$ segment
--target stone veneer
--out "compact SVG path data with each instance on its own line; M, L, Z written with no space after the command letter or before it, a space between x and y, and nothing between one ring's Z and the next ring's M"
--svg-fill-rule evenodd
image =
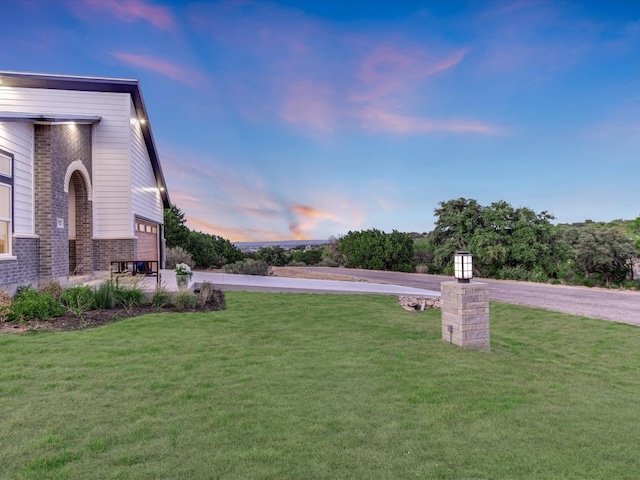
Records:
M478 282L461 283L456 281L451 282L442 282L441 287L442 337L444 341L448 342L467 349L489 351L490 347L489 306L489 284Z

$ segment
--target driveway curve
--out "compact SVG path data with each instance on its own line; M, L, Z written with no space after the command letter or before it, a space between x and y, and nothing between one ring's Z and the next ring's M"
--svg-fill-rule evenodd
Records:
M640 292L569 286L485 279L477 280L490 284L490 298L497 301L546 309L570 314L631 324L640 325ZM440 291L440 284L444 281L452 281L451 277L434 275L324 267L299 267L309 271L330 273L364 279L378 283L387 283L428 290Z

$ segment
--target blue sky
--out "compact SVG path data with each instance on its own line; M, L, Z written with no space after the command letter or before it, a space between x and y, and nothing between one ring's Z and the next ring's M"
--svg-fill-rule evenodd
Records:
M634 218L640 215L640 2L468 1L268 1L177 2L142 0L0 0L2 19L0 70L139 78L172 201L186 214L189 227L238 241L326 238L364 229L431 231L438 202L460 197L473 198L486 205L499 200L553 213L559 222Z

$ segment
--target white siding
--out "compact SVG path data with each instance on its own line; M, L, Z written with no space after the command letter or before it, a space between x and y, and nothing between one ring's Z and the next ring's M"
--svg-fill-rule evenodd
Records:
M132 169L131 173L132 189L132 206L134 214L159 223L163 223L163 207L162 202L146 147L144 141L139 123L138 123L134 106L130 101L131 122L130 120L131 139Z
M14 234L34 234L34 226L33 203L34 199L33 180L33 128L32 124L9 122L11 123L0 123L0 148L13 154L14 158L13 180L14 184Z
M93 126L93 227L94 237L105 238L131 237L133 233L131 202L132 190L131 177L130 124L130 95L125 93L89 92L4 87L0 87L0 111L40 114L88 115L101 116L101 122Z

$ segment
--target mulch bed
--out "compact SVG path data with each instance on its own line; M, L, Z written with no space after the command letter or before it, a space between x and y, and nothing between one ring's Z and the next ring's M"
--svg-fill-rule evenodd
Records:
M53 318L47 321L33 321L18 323L0 321L0 334L33 332L42 331L64 331L79 330L97 327L118 321L127 318L135 317L151 313L168 312L186 312L170 305L160 309L151 305L136 307L127 310L123 309L103 310L94 310L85 312L81 317L68 313L62 316ZM206 307L188 311L211 311L218 310L218 308Z

